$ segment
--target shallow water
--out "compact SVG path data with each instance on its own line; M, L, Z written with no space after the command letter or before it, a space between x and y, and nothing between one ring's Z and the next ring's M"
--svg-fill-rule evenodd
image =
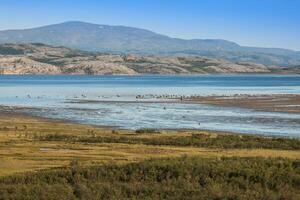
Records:
M245 133L300 137L300 114L261 112L248 109L230 108L197 104L167 103L142 103L134 102L136 95L156 94L183 95L261 94L280 94L289 93L300 94L300 76L263 76L259 75L243 76L232 75L220 76L212 76L205 75L201 76L136 76L132 77L124 76L0 76L0 105L6 105L31 107L22 109L22 111L39 116L62 119L66 119L82 123L110 126L132 129L143 128L159 128L168 129L184 128L229 131ZM92 102L88 100L96 100L100 102ZM147 99L153 102L157 99ZM84 99L84 103L78 103Z

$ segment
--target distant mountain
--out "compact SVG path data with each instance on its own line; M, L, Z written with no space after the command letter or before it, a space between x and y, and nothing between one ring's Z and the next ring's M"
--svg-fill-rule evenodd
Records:
M0 43L46 43L44 44L63 46L88 51L119 53L127 53L161 55L197 55L227 59L234 62L253 62L270 65L289 66L300 64L300 53L295 51L285 49L273 48L267 48L249 47L241 46L233 42L224 40L206 39L198 39L188 40L173 38L142 29L122 26L118 26L100 25L82 22L66 22L64 23L29 29L19 30L10 30L0 31Z

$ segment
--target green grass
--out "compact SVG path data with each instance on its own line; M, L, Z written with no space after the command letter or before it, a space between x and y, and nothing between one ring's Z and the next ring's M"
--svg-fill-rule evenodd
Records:
M251 149L255 148L266 149L300 150L300 139L284 138L269 137L257 136L243 135L225 134L218 134L214 135L210 134L205 134L202 132L188 132L184 134L177 133L175 134L170 133L168 134L159 134L160 132L154 129L140 129L134 132L138 134L132 134L128 135L115 133L110 135L95 135L93 136L89 135L77 137L78 136L70 135L52 134L36 136L35 139L43 141L64 141L75 142L98 143L119 143L134 144L157 145L178 146L185 147L189 146L194 147L210 148L229 149L233 149L237 148L242 149Z
M0 179L0 199L9 199L20 200L28 199L32 200L37 199L106 199L104 200L112 199L153 199L157 200L162 199L237 199L258 199L271 200L280 199L295 200L300 198L300 160L253 158L216 158L182 157L180 158L154 159L141 162L122 165L107 165L87 167L81 167L79 162L72 162L71 167L40 171L36 173L29 173L4 177Z

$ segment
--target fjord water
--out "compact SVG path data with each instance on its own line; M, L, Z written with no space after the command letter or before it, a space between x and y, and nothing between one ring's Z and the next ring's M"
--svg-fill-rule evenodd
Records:
M44 117L70 120L75 122L132 129L145 128L180 129L180 128L216 130L255 134L277 135L295 137L300 137L300 114L264 112L247 109L196 104L188 104L172 102L154 102L158 99L144 99L144 102L136 102L136 95L146 95L146 97L151 94L160 95L166 94L171 95L210 95L253 94L300 94L300 76L278 75L214 75L192 76L21 76L1 75L0 80L0 105L19 107L18 111Z

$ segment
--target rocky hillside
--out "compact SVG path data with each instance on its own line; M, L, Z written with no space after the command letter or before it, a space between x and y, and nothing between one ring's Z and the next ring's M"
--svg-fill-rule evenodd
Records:
M300 73L300 68L284 68L273 66L269 66L247 62L238 62L234 63L221 59L215 59L197 56L145 56L129 54L109 54L93 53L76 50L63 47L57 47L36 43L30 44L6 44L0 45L0 73L5 74L87 74L91 75L104 74L126 74L130 75L139 74L196 74L219 73Z
M80 22L65 22L65 23L50 25L36 28L21 30L12 30L0 31L0 43L42 43L52 45L65 46L82 50L91 51L129 54L130 53L142 55L174 55L191 55L204 56L212 58L220 58L228 60L232 62L253 62L262 64L284 66L289 66L300 65L300 52L285 49L273 48L262 48L241 46L233 42L224 40L208 39L199 39L187 40L169 37L164 35L158 34L148 30L131 27L102 25Z

